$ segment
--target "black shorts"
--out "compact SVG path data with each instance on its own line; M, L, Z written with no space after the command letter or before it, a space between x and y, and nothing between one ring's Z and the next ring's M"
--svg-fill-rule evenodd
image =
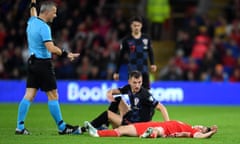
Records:
M127 125L133 123L134 123L131 119L131 111L129 111L123 116L122 120L121 125Z
M127 125L132 123L143 122L151 121L153 115L151 114L147 115L149 114L144 115L144 116L140 114L139 113L139 112L131 110L129 111L123 116L121 125Z
M52 64L51 59L38 59L33 56L31 56L28 61L28 67L27 84L27 88L34 88L39 89L43 91L49 91L57 88L55 72Z
M134 116L133 111L129 110L131 111L129 111L123 116L121 125L127 125L132 123L141 122L140 117L139 116L135 114Z

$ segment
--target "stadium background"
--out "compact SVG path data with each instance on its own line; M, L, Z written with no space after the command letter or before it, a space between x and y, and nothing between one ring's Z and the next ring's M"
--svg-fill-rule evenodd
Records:
M60 47L68 49L72 51L81 53L81 57L73 63L55 56L53 57L58 79L91 80L112 80L112 73L115 69L116 60L118 56L119 44L122 38L129 32L128 19L134 15L140 15L144 16L145 20L143 31L152 37L155 57L155 61L159 68L158 72L153 74L152 80L177 81L239 81L239 68L240 62L239 55L240 51L239 20L239 0L173 0L167 1L171 10L165 12L166 16L157 22L151 19L147 10L148 4L146 0L96 0L54 0L58 5L58 16L52 25L54 42ZM29 0L3 0L0 4L0 79L25 79L26 75L27 47L25 30L27 18L29 17ZM160 27L156 34L152 33L152 26ZM160 9L164 6L160 5L156 7ZM125 70L123 65L123 71Z
M107 108L105 92L108 88L122 86L125 82L126 76L122 73L122 80L118 82L112 80L111 76L115 68L115 62L118 56L119 44L123 36L129 32L127 20L133 15L139 14L145 16L145 25L143 31L153 37L153 45L156 63L159 67L158 71L151 76L153 92L156 98L167 106L171 119L181 120L193 124L212 125L216 123L219 127L219 131L213 138L204 140L178 139L158 139L159 143L170 144L174 143L195 144L222 144L226 143L233 144L239 143L239 111L240 105L239 90L239 68L240 64L239 55L239 24L239 0L168 0L171 11L169 17L156 25L161 28L160 35L154 36L151 32L152 25L147 16L146 7L147 0L54 0L58 5L58 16L52 25L54 41L58 46L67 48L75 52L81 52L81 58L73 63L55 56L53 58L56 69L61 106L65 120L74 124L82 125L85 120L90 120ZM24 94L25 88L27 49L25 30L27 19L29 15L28 6L29 0L0 0L0 127L0 144L9 144L22 143L26 144L53 143L65 144L86 143L120 143L145 144L156 143L156 140L149 140L125 137L118 139L114 138L91 138L87 135L77 136L58 136L55 125L50 116L46 105L40 103L48 101L44 93L39 92L29 112L26 124L33 134L25 137L14 135L18 104ZM162 120L161 116L156 114L153 120ZM199 49L199 53L192 52L194 48ZM126 70L123 65L122 71ZM217 75L214 71L219 71Z
M60 99L66 99L64 102L68 103L72 92L69 88L72 83L77 83L79 88L75 93L85 96L92 95L92 97L105 97L104 90L101 85L108 85L107 88L114 86L121 86L121 82L125 82L127 78L126 71L126 65L122 65L120 73L121 79L120 83L112 81L112 74L115 69L118 56L119 46L121 40L129 31L129 26L128 19L134 15L142 15L144 18L144 23L143 32L152 36L155 60L159 70L151 75L152 87L157 91L156 96L160 101L172 104L177 99L190 99L190 102L183 102L179 104L239 104L237 88L239 86L240 76L240 15L239 0L198 0L179 0L160 1L160 6L154 3L157 9L163 11L156 11L163 17L157 21L151 18L149 10L154 8L145 0L138 1L134 0L81 0L77 1L73 0L55 0L58 6L58 16L51 25L53 32L54 42L60 47L68 49L74 52L81 52L80 58L72 63L66 59L62 59L54 55L53 60L59 85L60 92ZM29 17L29 0L6 0L0 2L0 72L1 86L0 90L1 98L1 102L18 102L24 93L24 81L26 77L27 44L25 30L27 18ZM86 88L90 90L95 87L90 83L93 82L98 90L95 93L81 90ZM17 88L14 93L7 92L13 87ZM214 95L223 98L216 102ZM204 97L205 102L196 98ZM40 98L40 102L46 100ZM108 103L105 99L103 103Z

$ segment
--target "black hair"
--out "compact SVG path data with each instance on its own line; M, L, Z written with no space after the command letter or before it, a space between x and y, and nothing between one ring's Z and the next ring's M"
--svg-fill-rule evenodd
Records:
M207 127L206 133L211 131L211 128L209 127Z
M136 71L131 71L129 75L129 78L133 78L131 77L137 78L142 77L142 73L140 71L134 70Z
M134 21L136 21L142 23L143 23L143 18L140 16L134 16L130 18L130 24Z

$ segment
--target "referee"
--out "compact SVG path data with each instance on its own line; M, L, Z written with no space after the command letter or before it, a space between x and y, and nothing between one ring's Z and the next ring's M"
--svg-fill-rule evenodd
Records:
M130 22L131 34L126 36L122 41L120 48L120 51L119 60L117 64L116 72L113 75L113 79L118 81L119 77L119 71L121 64L122 66L122 61L124 58L126 54L128 58L128 74L132 71L137 70L141 72L143 76L143 87L149 89L150 89L149 71L148 64L148 57L150 61L150 68L152 72L156 72L157 68L157 67L154 63L154 57L150 38L145 34L142 33L143 22L142 17L138 16L135 16L130 19Z
M18 108L17 126L15 134L24 135L28 135L31 133L24 127L24 122L30 107L31 103L34 99L38 90L39 89L45 92L48 97L48 107L51 114L57 125L59 134L80 134L81 132L79 126L73 126L65 123L63 120L59 103L58 98L58 94L55 74L53 66L51 62L52 54L56 54L60 56L69 58L72 61L80 55L79 53L75 53L67 52L54 45L52 39L50 27L47 23L52 21L56 16L57 8L54 2L47 1L42 3L40 10L39 16L37 16L37 9L36 0L31 0L30 11L30 17L27 23L27 36L29 51L30 58L28 60L28 72L26 84L26 91L24 97L21 101Z

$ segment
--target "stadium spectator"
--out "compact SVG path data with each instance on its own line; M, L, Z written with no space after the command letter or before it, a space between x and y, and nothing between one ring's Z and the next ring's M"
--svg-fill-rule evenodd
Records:
M52 33L54 38L54 42L58 44L59 47L66 48L72 51L80 52L83 55L90 56L84 51L91 50L92 45L93 41L100 38L94 26L96 26L95 19L98 19L99 16L105 17L115 11L104 6L109 3L115 5L116 1L103 1L99 2L87 1L75 1L71 0L67 1L57 1L56 2L59 7L58 16L54 21L52 26ZM12 50L8 47L10 46L14 48L19 47L23 52L26 44L26 37L24 31L26 25L24 21L27 19L28 13L27 9L28 5L27 1L9 1L6 3L2 3L0 6L1 7L0 14L1 19L0 30L0 40L2 44L0 56L4 58L3 54L5 50L8 55L12 56ZM73 76L71 77L77 79L76 71L77 67L75 66L82 62L81 58L72 63L67 63L62 59L53 55L54 66L56 63L56 74L57 78L63 79L67 79L66 72L63 67L72 67L71 74L67 74ZM26 76L26 63L24 63L24 67L23 72L19 73L19 77L12 77L9 73L14 73L15 69L10 69L10 71L4 72L5 74L0 75L1 79L15 78L16 79L24 79ZM75 44L78 38L81 38L83 42L81 47L75 47ZM101 38L101 47L109 47L103 44L112 44L106 42L105 38ZM111 72L115 66L109 66L105 71ZM6 70L7 62L8 58L3 62L4 70ZM109 19L108 23L112 23L114 17L111 16L107 17L113 19ZM111 59L108 65L115 63L115 59ZM21 69L23 65L16 65L17 69ZM121 31L122 35L126 35L125 31ZM100 51L95 55L101 55ZM114 50L112 55L117 52ZM117 36L119 31L116 30ZM112 29L112 25L108 30ZM100 78L105 80L105 77ZM6 33L7 30L10 33ZM94 65L98 67L98 65Z
M224 68L224 71L229 75L232 73L233 69L236 64L236 59L233 55L231 50L229 48L228 50L227 48L226 53L223 57L222 59L222 63Z
M99 79L111 79L110 76L112 71L116 71L117 57L119 50L119 40L128 33L128 28L126 18L128 18L124 10L124 6L119 5L119 1L115 0L92 1L84 0L77 1L71 0L54 0L58 6L58 18L55 19L52 26L52 34L54 39L54 43L58 44L57 46L66 48L72 51L80 52L82 56L89 56L95 68L92 72L96 73L98 71L101 75L90 76L89 79L99 77ZM206 27L208 36L213 40L210 44L206 53L212 51L214 59L219 63L223 64L223 58L226 54L226 49L232 49L232 53L235 59L237 59L239 55L240 38L239 19L239 0L231 0L230 2L224 10L222 15L215 19L207 15L199 15L193 5L186 9L185 17L182 19L182 23L179 23L175 30L180 31L178 28L180 28L182 32L177 32L176 50L180 49L184 50L184 58L188 60L193 48L193 39L197 36L200 27ZM28 17L28 13L27 9L28 5L28 1L24 0L19 0L15 1L7 1L0 4L0 57L2 57L2 71L0 75L0 79L26 79L27 67L25 50L26 46L25 23ZM83 59L81 58L72 63L67 63L65 60L53 55L53 62L56 67L56 75L58 79L67 79L71 74L71 78L78 79L77 70L77 65L81 64ZM110 60L105 64L107 65L103 70L97 62L102 56L102 52L105 50L110 50ZM20 49L22 53L23 64L14 62L14 68L9 65L15 55L15 49ZM98 51L92 51L95 41L100 42L97 47ZM120 73L127 70L126 65L121 65ZM111 42L109 42L109 37L117 37ZM123 64L128 64L127 59L122 59ZM198 60L199 69L202 70L201 64ZM183 71L183 75L187 76L187 71ZM77 42L80 38L82 42ZM210 71L213 71L214 67L212 67ZM75 43L79 43L77 47ZM196 81L200 80L200 76ZM127 74L125 78L127 81ZM65 68L71 68L71 70Z
M1 51L4 45L6 36L7 36L6 29L3 23L1 21L0 24L0 49Z
M232 74L229 79L230 82L240 82L240 69L238 68L234 68Z
M221 64L217 64L217 66L216 64L213 72L210 77L210 80L214 82L224 82L228 81L228 77L229 77L227 73L225 72L224 71L223 65Z
M210 38L207 33L207 28L203 26L202 25L199 29L199 33L195 38L195 42L194 42L191 54L191 57L197 60L201 61L203 58L208 49L209 45L211 41Z
M81 80L88 80L91 73L92 67L92 65L88 56L84 56L82 60L82 63L81 64L77 66L77 71L78 79Z
M184 76L184 80L190 81L194 81L198 79L199 71L199 65L198 65L196 60L190 57L189 57L185 65Z
M218 62L215 58L213 53L214 52L209 50L205 55L200 65L199 66L200 76L200 80L204 79L206 78L201 78L201 74L203 76L205 74L206 74L210 75L213 71L213 67L215 67L215 66Z
M221 15L220 14L217 18L217 20L215 24L215 27L214 36L219 37L224 37L224 39L227 35L227 21L225 17Z
M178 30L177 32L176 47L176 51L177 51L181 50L183 53L184 57L186 57L190 56L192 49L193 42L190 37L189 33L183 30Z
M162 37L163 25L166 20L170 17L170 11L169 0L148 0L146 4L147 6L147 17L151 26L151 31L152 39L155 40L160 40Z
M166 66L161 69L159 75L159 79L165 81L178 81L183 80L183 70L181 68L176 65L175 60L174 58L171 58Z

